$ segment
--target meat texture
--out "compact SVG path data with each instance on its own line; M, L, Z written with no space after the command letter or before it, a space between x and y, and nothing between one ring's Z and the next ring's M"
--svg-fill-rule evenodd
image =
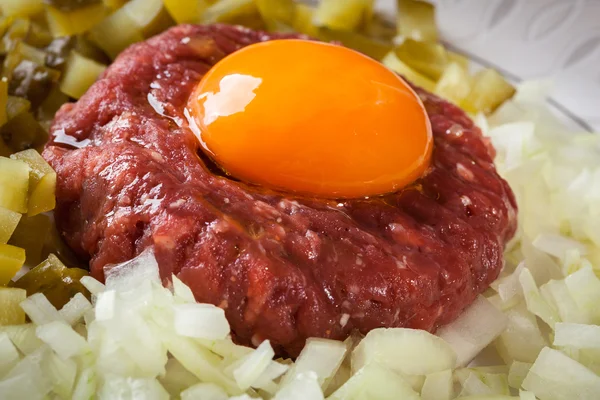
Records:
M307 337L346 338L354 329L364 333L379 327L410 327L432 331L456 318L498 275L503 263L503 247L516 231L516 204L511 190L495 171L492 148L475 125L460 109L420 89L415 89L425 104L433 129L435 145L431 167L425 176L403 191L375 198L336 201L293 196L252 186L224 176L205 158L185 118L184 107L194 86L216 61L245 45L274 38L270 34L224 25L199 26L181 25L123 52L98 81L77 103L64 105L57 114L51 130L51 139L43 154L58 174L56 221L66 241L82 257L90 260L91 275L102 280L105 266L130 259L153 245L165 284L173 273L190 286L198 301L212 303L224 309L238 343L255 345L268 338L279 354L297 356Z

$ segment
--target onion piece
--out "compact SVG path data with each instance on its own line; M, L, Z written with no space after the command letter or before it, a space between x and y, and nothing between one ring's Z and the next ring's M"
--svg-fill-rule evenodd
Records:
M268 340L265 340L260 344L256 350L238 361L232 369L232 373L238 385L241 389L245 390L252 386L256 382L266 369L273 358L275 354Z
M596 325L590 325L570 323L559 323L555 325L554 346L567 346L579 349L595 349L600 350L600 326Z
M180 335L188 337L201 338L213 340L225 339L230 331L230 327L225 315L224 310L213 305L193 303L195 304L181 304L173 306L174 316L174 327L176 332Z
M93 307L89 300L81 293L77 293L63 306L59 312L61 318L69 324L72 325L76 324L83 317L85 313L92 309Z
M464 366L474 358L477 354L491 343L506 328L508 321L507 317L482 296L479 296L473 304L468 308L454 321L438 330L437 335L449 344L456 354L456 366Z
M55 321L61 321L62 317L57 310L44 295L40 293L36 293L29 297L21 303L21 307L32 321L37 325L41 325Z
M199 383L192 386L181 392L181 400L227 400L228 396L226 392L218 386L212 383Z
M291 381L288 382L283 388L278 391L273 400L323 400L324 398L323 393L321 389L318 375L314 372L309 371L296 374Z
M453 397L453 378L451 369L428 374L425 379L421 392L422 400L451 400Z
M394 371L407 375L424 375L452 368L455 366L457 357L454 351L446 341L423 330L400 328L379 328L370 331L354 350L352 357L352 370L356 372L370 363L375 362Z
M600 392L600 377L581 364L573 360L559 351L546 347L540 353L525 379L523 383L523 388L532 392L542 400L550 400L569 399L590 400L597 399Z
M47 324L41 325L36 328L36 334L42 341L46 343L63 359L67 359L76 355L81 354L89 349L87 341L80 335L76 332L68 325L62 322L54 321Z
M4 376L4 375L14 367L20 359L20 356L16 348L13 344L10 338L6 332L0 332L0 377Z

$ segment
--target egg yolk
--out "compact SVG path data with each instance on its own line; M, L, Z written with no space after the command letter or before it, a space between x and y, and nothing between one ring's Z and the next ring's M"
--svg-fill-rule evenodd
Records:
M191 127L198 137L204 151L227 173L241 180L273 189L327 198L347 198L377 195L395 191L409 184L422 175L428 166L432 150L431 128L423 105L416 93L398 76L376 61L348 48L320 42L300 40L274 40L251 45L231 54L219 62L204 76L191 95L186 112Z

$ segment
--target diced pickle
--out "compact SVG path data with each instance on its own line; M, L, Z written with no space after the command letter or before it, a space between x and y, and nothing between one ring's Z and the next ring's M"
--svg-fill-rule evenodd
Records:
M8 96L6 108L7 115L7 119L10 120L21 114L29 111L31 107L31 103L26 99L18 97L12 96Z
M132 44L144 40L142 33L133 19L122 8L115 12L103 20L90 31L90 39L103 50L113 59L123 50Z
M407 39L395 49L396 56L402 61L412 68L435 81L439 79L441 75L448 63L448 59L445 48L440 44L428 42L419 42L412 39Z
M42 104L38 107L36 116L43 128L47 131L49 130L49 124L60 107L65 103L69 101L69 97L60 91L60 87L54 86L51 91Z
M29 185L28 216L33 216L54 209L55 205L55 198L56 174L54 171L36 150L30 149L11 155L11 158L25 162L31 167Z
M127 13L137 26L143 36L147 38L163 31L169 27L174 25L174 21L164 7L162 0L131 0L123 6L122 10Z
M55 195L57 176L55 172L46 174L34 188L29 196L28 207L28 216L34 216L54 209L56 205Z
M468 58L465 56L461 54L451 51L447 51L448 60L451 62L458 64L460 67L467 71L469 70L469 66L470 62Z
M30 20L19 18L13 20L4 37L4 39L10 41L21 40L25 40L29 33L31 28L31 24Z
M437 42L439 37L435 19L435 6L425 1L415 0L398 0L398 17L397 22L399 35L405 38L411 38L415 40Z
M19 42L15 47L14 51L18 51L22 59L25 59L40 65L44 65L46 56L46 53L42 50L38 49L23 42Z
M0 80L0 127L5 124L8 120L7 110L8 96L8 81L5 77Z
M392 41L397 34L396 29L396 25L383 16L377 13L375 13L370 20L368 20L362 30L363 33L370 37L386 41Z
M82 293L88 297L90 294L80 282L81 277L89 275L87 271L79 268L67 268L55 255L51 254L47 259L28 272L16 281L11 283L11 287L21 288L27 290L27 295L31 295L35 293L43 293L55 307L60 308L69 301L71 297L78 293Z
M68 12L65 12L50 6L46 6L46 11L47 19L50 31L54 37L68 36L83 33L91 29L105 17L107 10L102 3L88 6ZM113 35L119 32L116 30L110 34Z
M202 16L202 23L212 23L219 22L224 23L245 25L252 28L261 28L263 24L259 14L258 9L254 0L220 0L213 4L208 8L207 8Z
M113 10L115 10L120 8L128 1L126 0L103 0L103 2L105 5L107 7ZM176 0L174 1L178 1L180 0Z
M19 222L21 218L21 214L3 207L0 207L0 244L6 244L10 238Z
M71 11L95 4L102 3L102 0L44 0L45 4L47 4L56 8L63 11Z
M6 286L21 268L25 261L25 250L8 244L0 244L0 286Z
M20 303L25 300L27 295L25 290L18 288L10 288L2 287L0 290L0 326L16 325L25 324L25 315L24 310L20 307Z
M55 38L46 48L46 54L44 62L49 67L61 70L63 69L66 63L68 56L70 52L74 47L76 43L75 37L69 36L65 36L63 37Z
M21 161L14 160L4 157L0 157L0 206L16 212L23 213L27 213L27 202L29 182L29 178L30 166Z
M314 8L304 4L296 4L296 9L294 15L294 20L292 26L296 31L316 38L318 35L319 28L313 24L312 20L314 16Z
M382 61L384 65L405 78L414 84L421 87L426 90L433 91L435 87L435 82L424 76L415 71L407 65L397 58L394 52L390 52Z
M471 91L462 103L464 109L471 113L483 112L487 114L492 112L505 101L511 98L516 92L515 88L509 83L496 71L492 69L485 69L480 71L474 76Z
M84 57L76 52L72 51L60 84L61 91L71 97L79 99L106 69L106 66Z
M321 28L318 32L318 38L324 41L338 41L346 46L365 54L377 60L381 60L392 49L392 45L389 43L370 38L359 33L344 31L336 31L325 28Z
M28 265L36 265L42 260L42 250L47 239L48 239L52 222L48 216L44 214L39 214L33 217L23 216L8 243L20 247L26 250L27 262Z
M467 71L457 64L452 62L445 69L441 77L436 84L435 90L434 92L438 95L456 104L460 104L463 99L469 94L471 87L470 82L471 78L468 74Z
M313 21L316 26L324 26L334 30L342 30L353 31L370 19L373 12L373 0L348 0L344 1L334 0L321 0L315 12Z
M51 42L53 38L48 28L45 20L43 20L44 25L41 23L36 22L32 20L31 23L30 30L25 41L28 44L34 47L39 48L43 48L47 46Z
M208 0L163 0L164 6L174 20L178 23L190 23L199 22L202 14L206 8L210 5Z
M9 84L9 94L27 99L31 102L31 106L34 108L41 104L51 90L53 84L59 80L60 72L43 66L43 60L40 64L24 59L14 68Z
M15 151L19 151L31 148L38 148L47 142L48 136L46 131L29 111L19 114L13 118L0 129L1 136L7 145Z
M3 0L0 4L0 8L4 16L11 17L26 17L37 13L43 10L43 0Z
M83 35L77 35L74 50L85 57L96 61L102 64L110 64L110 59L101 48L94 43L85 36Z
M293 25L295 16L296 8L293 0L255 0L259 11L269 30L278 30L282 26L290 27Z

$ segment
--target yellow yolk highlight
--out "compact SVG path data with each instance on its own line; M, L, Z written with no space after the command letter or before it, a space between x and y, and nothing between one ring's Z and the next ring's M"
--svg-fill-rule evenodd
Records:
M277 190L328 198L347 198L377 195L395 191L410 184L424 173L429 164L433 144L430 124L423 105L416 93L398 76L376 61L350 49L326 43L300 40L274 40L247 46L218 62L203 78L190 97L187 110L188 117L204 151L227 173L243 181Z

